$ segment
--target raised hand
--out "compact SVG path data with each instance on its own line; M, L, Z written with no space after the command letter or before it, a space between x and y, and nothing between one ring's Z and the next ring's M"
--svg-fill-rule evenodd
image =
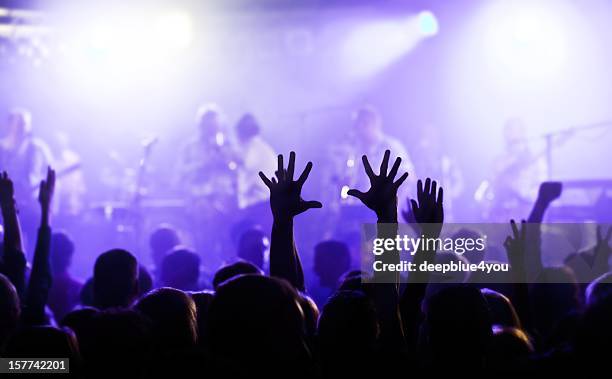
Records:
M555 199L559 198L562 192L562 182L545 182L540 185L538 195L538 201L543 203L548 204L555 200Z
M39 194L38 199L41 207L42 215L42 223L48 223L49 212L54 192L55 186L55 171L49 167L47 171L47 175L46 179L41 181L39 189Z
M366 155L363 156L362 159L366 173L370 181L370 187L366 192L362 192L356 189L350 189L347 194L357 198L370 209L374 211L380 221L393 223L397 223L397 192L402 183L407 179L408 173L402 174L397 181L394 181L399 169L401 162L401 158L397 157L390 171L387 173L390 156L390 151L386 150L380 167L380 171L378 175L374 173Z
M443 191L442 187L438 188L437 182L427 178L424 185L422 181L418 179L417 186L417 199L410 199L412 218L421 226L422 232L427 232L428 236L437 237L440 233L444 219L443 202Z
M531 211L528 218L529 223L540 223L543 221L544 215L549 206L555 199L559 198L562 192L562 182L544 182L540 185L537 198Z
M13 205L14 203L14 189L12 180L8 176L7 172L5 170L0 176L0 206Z
M504 243L509 263L513 270L514 271L520 270L521 272L526 269L525 264L526 242L526 231L527 229L525 220L522 220L520 230L515 221L511 219L511 226L513 235L507 237Z
M12 181L5 170L0 176L0 206L2 215L4 230L4 251L1 258L2 273L6 275L16 288L20 296L23 296L26 288L26 267L27 263L22 244L21 231L14 198L14 187Z
M417 199L412 199L410 200L413 216L415 221L420 224L433 223L443 223L444 219L443 204L443 190L441 186L438 190L437 182L427 178L424 185L422 181L418 179L417 186Z
M263 172L259 172L259 176L265 184L270 190L270 202L273 215L276 220L288 220L305 211L312 208L321 208L322 204L318 201L305 201L301 196L301 190L312 168L312 162L308 162L305 168L297 180L293 180L295 167L295 152L291 152L286 170L284 167L283 160L283 155L278 155L278 167L276 173L276 178L269 179Z

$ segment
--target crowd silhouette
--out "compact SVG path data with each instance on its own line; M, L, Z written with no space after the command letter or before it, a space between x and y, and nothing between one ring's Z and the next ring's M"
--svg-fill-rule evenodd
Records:
M32 262L26 261L12 181L5 171L0 177L0 204L4 228L0 269L0 357L70 358L70 377L91 378L289 377L294 378L380 377L446 374L482 374L521 377L553 372L578 373L587 377L606 372L612 347L612 292L608 261L612 231L600 231L594 251L586 255L597 269L582 273L569 256L563 267L543 267L539 228L549 204L561 194L558 183L543 184L533 210L524 223L511 221L504 244L514 280L510 284L478 285L466 277L462 284L433 286L427 272L414 273L402 285L396 272L383 272L378 283L368 283L362 271L351 271L350 252L344 243L334 240L322 241L316 246L314 268L318 285L308 286L294 236L294 218L324 205L320 201L303 199L302 192L314 165L309 161L298 176L294 151L287 158L279 154L275 173L258 174L269 191L273 218L269 250L269 274L263 270L265 246L262 231L249 230L239 239L238 260L204 279L200 272L200 256L182 245L177 232L165 224L152 233L150 243L156 270L150 274L128 250L114 249L101 253L94 263L92 279L83 284L69 275L71 256L79 253L66 232L52 232L50 216L56 173L50 168L39 189L40 221ZM379 237L392 237L398 229L398 190L409 174L399 171L402 159L391 160L391 152L386 150L377 174L366 156L361 159L371 187L347 191L376 215ZM408 200L409 209L401 215L425 237L439 238L444 221L444 192L434 179L417 180L416 198ZM420 250L414 256L416 264L431 258L436 251ZM375 258L390 264L400 258L391 250ZM484 257L465 257L475 261Z

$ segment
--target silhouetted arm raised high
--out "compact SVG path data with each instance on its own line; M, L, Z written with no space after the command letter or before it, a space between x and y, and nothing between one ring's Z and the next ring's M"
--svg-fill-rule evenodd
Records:
M52 282L52 276L49 257L50 250L51 230L49 222L50 210L55 184L55 172L49 168L46 179L41 182L39 193L39 201L41 209L41 220L38 232L30 279L26 294L26 299L22 316L23 321L28 324L35 325L46 324L45 308Z
M270 275L286 279L297 289L301 291L305 291L304 277L301 262L294 242L294 217L312 208L321 208L322 204L317 201L305 201L301 196L301 190L312 168L312 163L308 162L305 168L297 180L294 180L295 162L295 153L291 151L287 167L285 170L282 155L278 155L278 166L274 177L270 180L263 172L258 173L262 180L270 190L270 204L273 216L273 223L271 236L270 257Z
M395 239L398 231L397 194L399 188L409 175L405 172L395 181L401 162L401 158L397 157L389 171L390 150L387 150L384 155L378 176L374 173L366 155L362 157L364 168L370 182L370 188L365 192L354 189L349 190L348 194L357 198L377 215L377 237L385 239L390 238ZM374 296L373 300L376 305L379 319L381 324L381 342L384 349L394 351L403 350L405 346L402 323L398 306L399 298L399 272L387 272L374 272L375 284L372 284L371 291ZM399 262L399 255L397 251L385 251L383 254L376 256L376 260L391 264Z
M23 298L25 291L25 284L26 268L27 262L23 250L21 236L21 231L18 216L17 206L15 201L13 184L7 173L3 172L0 176L0 205L4 226L4 253L2 259L2 271L11 281L15 287L19 295Z
M444 220L443 199L443 189L437 186L437 182L427 178L424 184L420 179L417 183L417 199L410 199L410 206L411 210L405 213L404 217L416 223L418 234L430 238L439 238ZM426 272L411 272L408 283L400 299L400 308L406 340L411 354L416 353L420 325L423 317L421 310L421 304L425 296L430 274ZM435 251L419 250L415 253L413 263L418 267L426 260L435 261Z

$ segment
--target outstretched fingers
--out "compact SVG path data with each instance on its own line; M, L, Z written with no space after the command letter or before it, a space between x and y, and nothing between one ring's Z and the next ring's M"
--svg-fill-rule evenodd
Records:
M362 160L364 167L365 171L369 179L372 180L375 178L375 175L372 168L366 155L364 155L362 156Z
M440 205L444 204L443 203L443 189L441 186L438 191L437 198L437 203Z
M409 174L406 172L395 182L394 183L395 187L398 188L402 185L407 178L408 178Z
M305 201L304 204L306 208L307 209L318 208L322 208L322 203L318 201Z
M431 192L431 180L430 178L426 178L424 188L423 190L426 197L430 196Z
M297 182L300 187L303 186L309 175L313 165L312 162L308 162L306 165L306 166L297 181Z
M423 183L421 179L420 178L417 182L417 198L419 202L423 202L424 200L424 194Z
M394 179L397 174L398 171L402 160L400 157L397 157L389 173L388 177L392 180Z
M519 232L518 228L514 219L510 219L512 220L510 221L513 235L514 240L519 238Z
M281 154L279 154L277 158L277 168L276 175L279 181L281 181L284 179L285 175L284 164L283 159L283 155Z
M266 186L270 189L273 184L272 181L261 171L259 172L259 176Z
M347 193L347 195L352 196L362 201L363 202L365 195L365 193L356 189L350 189Z
M295 152L291 151L290 153L288 166L287 167L287 179L289 180L293 180L295 167Z
M387 175L388 165L390 157L390 150L386 150L384 154L383 160L382 160L380 168L379 176L384 177L388 176Z

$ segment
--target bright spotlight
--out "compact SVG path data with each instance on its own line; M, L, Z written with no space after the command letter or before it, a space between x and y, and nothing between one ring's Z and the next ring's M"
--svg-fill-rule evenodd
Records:
M422 35L427 36L432 36L437 34L439 29L438 20L432 12L428 11L423 11L418 14L418 23L419 31Z
M193 40L193 27L191 18L188 13L180 11L168 11L159 15L156 25L156 33L158 38L169 48L184 49L189 47Z
M502 4L492 8L489 14L490 19L489 28L484 35L487 43L486 47L490 56L497 62L511 72L524 76L539 77L543 75L558 75L567 58L567 27L564 19L559 12L555 12L555 8L549 7L544 3L538 3Z
M417 15L413 15L405 19L383 20L370 21L354 29L344 43L343 50L347 68L346 72L350 75L363 77L377 72L411 51L423 40L434 35L438 32L438 24L436 18L431 12L425 11Z

